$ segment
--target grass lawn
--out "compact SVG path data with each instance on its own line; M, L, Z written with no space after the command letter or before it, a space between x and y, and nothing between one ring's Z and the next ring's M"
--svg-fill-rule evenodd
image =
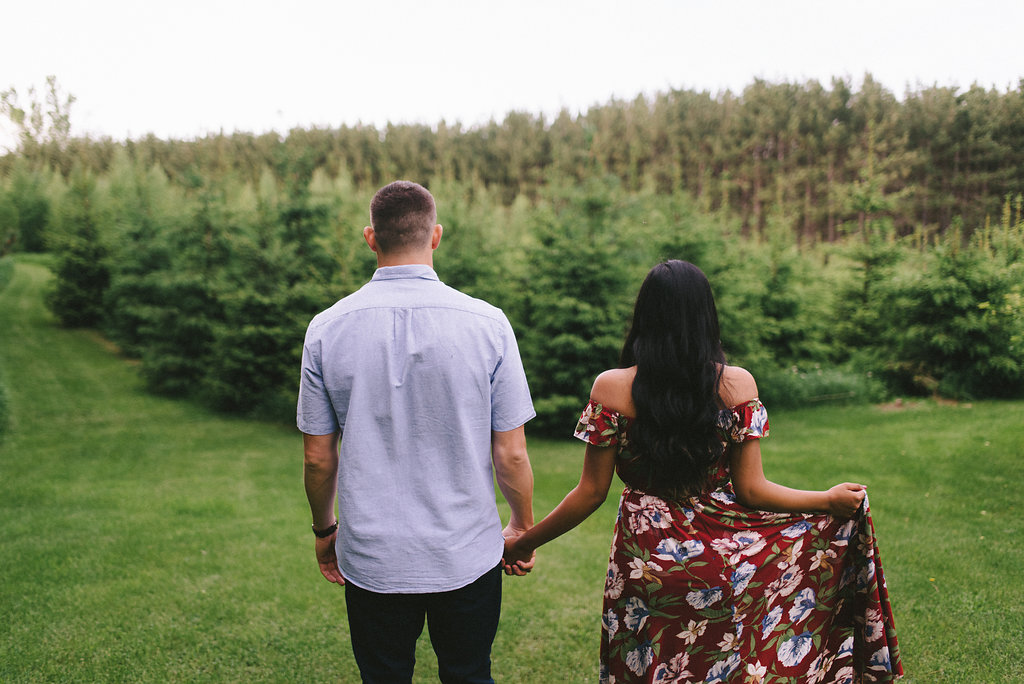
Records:
M132 365L112 352L93 332L58 330L42 305L40 293L50 273L42 266L20 262L0 296L0 376L8 387L9 430L0 446L0 678L1 682L358 682L348 642L342 590L322 580L315 564L301 477L301 441L293 427L216 417L191 404L146 395ZM788 485L820 489L843 479L867 483L909 682L1024 682L1024 541L1019 489L1024 481L1024 402L981 402L968 406L919 402L900 407L817 408L771 413L772 435L764 445L767 476ZM494 651L494 677L503 683L595 682L600 602L615 505L614 496L577 530L541 549L536 570L527 578L506 578L502 622ZM531 442L538 516L548 512L577 480L583 445L569 440ZM430 645L422 640L416 682L437 681Z

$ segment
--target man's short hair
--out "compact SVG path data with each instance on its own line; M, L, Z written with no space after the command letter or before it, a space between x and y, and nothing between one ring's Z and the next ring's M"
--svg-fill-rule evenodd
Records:
M437 221L435 201L429 191L419 184L408 181L395 181L378 190L370 203L370 219L378 247L382 253L391 253L413 247L419 247L429 240L432 230Z

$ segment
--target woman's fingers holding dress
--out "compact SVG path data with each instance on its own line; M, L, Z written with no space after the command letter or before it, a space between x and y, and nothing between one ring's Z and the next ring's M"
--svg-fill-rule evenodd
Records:
M836 517L849 518L856 514L866 495L866 487L860 484L850 483L843 483L832 487L829 491L829 513Z

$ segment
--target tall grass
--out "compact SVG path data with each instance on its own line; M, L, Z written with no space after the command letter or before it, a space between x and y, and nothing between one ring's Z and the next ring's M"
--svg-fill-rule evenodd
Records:
M0 371L8 380L11 428L0 455L0 682L254 682L359 681L348 644L343 592L322 580L315 565L301 480L301 443L293 427L219 418L187 403L145 395L133 367L90 332L58 330L40 302L49 271L35 264L20 263L0 297ZM825 407L771 412L772 435L764 444L767 475L788 485L820 488L845 479L868 484L909 682L1015 682L1024 680L1024 591L1019 580L1024 554L1019 487L1024 478L1024 402L946 405L925 402L900 406ZM537 569L527 578L507 578L501 627L493 653L495 678L505 683L595 682L602 583L615 508L614 496L578 529L540 549ZM531 442L536 479L535 510L542 515L577 481L583 447L571 440ZM437 681L433 657L425 640L420 643L416 682Z

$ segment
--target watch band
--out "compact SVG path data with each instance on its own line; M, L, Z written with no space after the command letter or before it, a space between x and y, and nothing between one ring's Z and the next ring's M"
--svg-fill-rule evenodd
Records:
M312 530L314 534L317 538L326 538L336 532L338 528L338 521L336 520L333 524L326 528L322 530L317 530L314 523Z

